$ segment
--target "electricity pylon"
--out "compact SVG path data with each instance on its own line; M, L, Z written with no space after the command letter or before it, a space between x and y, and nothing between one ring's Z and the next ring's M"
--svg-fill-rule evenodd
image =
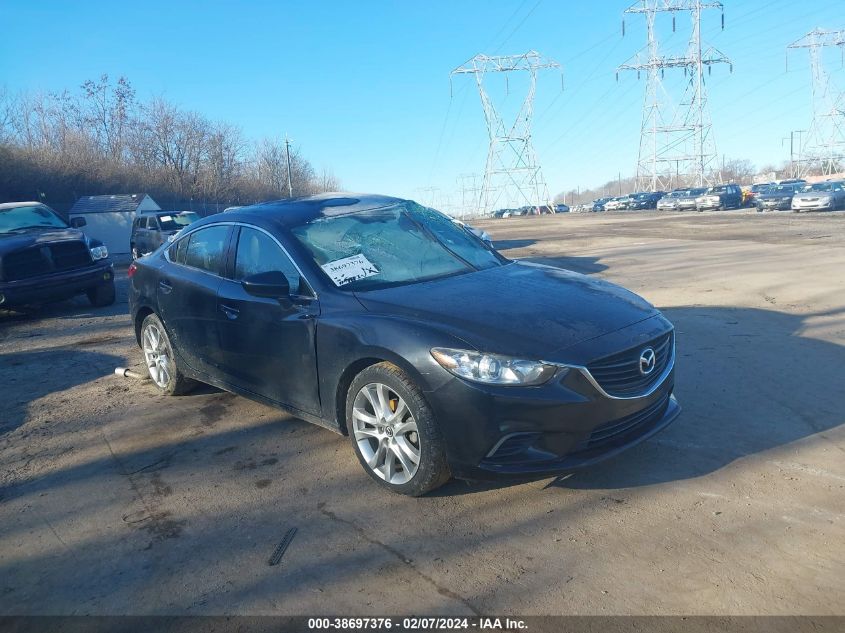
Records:
M813 168L817 168L824 175L831 175L845 168L845 92L837 90L825 68L823 54L826 47L840 47L845 56L845 30L825 30L817 28L789 45L787 49L809 48L812 76L812 102L813 120L798 152L803 156L798 162L796 170L798 177L808 174Z
M478 203L482 190L482 182L481 175L476 173L471 173L467 174L461 174L456 178L461 197L460 208L456 217L463 218L470 217L478 211Z
M450 73L450 79L457 74L471 74L475 77L488 130L489 146L483 182L476 206L476 214L481 215L491 214L496 208L551 204L550 196L531 142L531 126L537 74L541 70L561 67L558 63L542 56L535 50L520 55L498 56L477 55ZM528 92L513 123L508 126L485 88L485 74L495 73L527 72L529 79Z
M730 60L717 49L704 46L701 35L701 12L706 9L723 9L721 2L703 2L699 0L640 0L626 10L625 14L643 14L646 20L648 42L644 53L639 53L617 69L617 77L619 71L637 71L638 78L643 71L647 77L637 169L637 185L640 190L668 190L678 186L704 186L721 179L718 169L718 160L707 103L704 75L704 69L720 63L731 64ZM657 36L656 21L658 13L672 13L673 32L675 28L675 15L680 12L689 12L692 18L692 28L686 55L661 56ZM683 69L688 79L683 95L676 106L668 94L662 81L667 69ZM724 13L721 24L724 29Z

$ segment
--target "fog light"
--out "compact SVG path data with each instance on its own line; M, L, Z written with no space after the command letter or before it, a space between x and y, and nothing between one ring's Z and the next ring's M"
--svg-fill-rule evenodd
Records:
M110 280L111 278L111 273L109 272L105 272L103 275L103 279L106 281Z

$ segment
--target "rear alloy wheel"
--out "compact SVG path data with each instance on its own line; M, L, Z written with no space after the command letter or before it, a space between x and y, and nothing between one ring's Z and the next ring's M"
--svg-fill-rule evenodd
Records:
M419 496L440 486L450 478L443 442L433 416L418 387L397 367L389 363L379 363L364 370L354 379L347 395L346 409L347 427L359 460L370 476L381 485L395 492L412 496Z
M178 366L169 338L161 321L155 314L150 314L143 321L141 332L141 345L145 361L150 377L157 388L167 395L180 395L188 392L197 383L183 375Z

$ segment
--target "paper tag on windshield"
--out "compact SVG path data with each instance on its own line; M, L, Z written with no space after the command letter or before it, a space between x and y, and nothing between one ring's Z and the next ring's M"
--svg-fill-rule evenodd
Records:
M338 287L358 280L379 274L379 270L362 254L356 255L333 261L323 265L321 267Z
M162 222L167 222L172 220L172 216L166 215L164 216L160 216L159 219Z

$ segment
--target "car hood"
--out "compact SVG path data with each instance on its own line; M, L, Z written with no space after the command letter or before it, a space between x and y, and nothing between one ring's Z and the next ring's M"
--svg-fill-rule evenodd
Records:
M57 229L35 230L7 235L0 235L0 254L18 251L35 245L63 241L85 241L85 236L81 231L71 228L55 228Z
M811 192L807 192L797 193L794 195L794 199L816 199L822 197L832 197L834 192L822 191L813 191Z
M608 282L558 268L525 262L514 262L504 266L417 284L357 293L356 297L368 311L408 318L434 325L442 325L446 331L482 351L535 359L557 360L556 353L578 343L610 333L659 314L653 306L632 292Z

